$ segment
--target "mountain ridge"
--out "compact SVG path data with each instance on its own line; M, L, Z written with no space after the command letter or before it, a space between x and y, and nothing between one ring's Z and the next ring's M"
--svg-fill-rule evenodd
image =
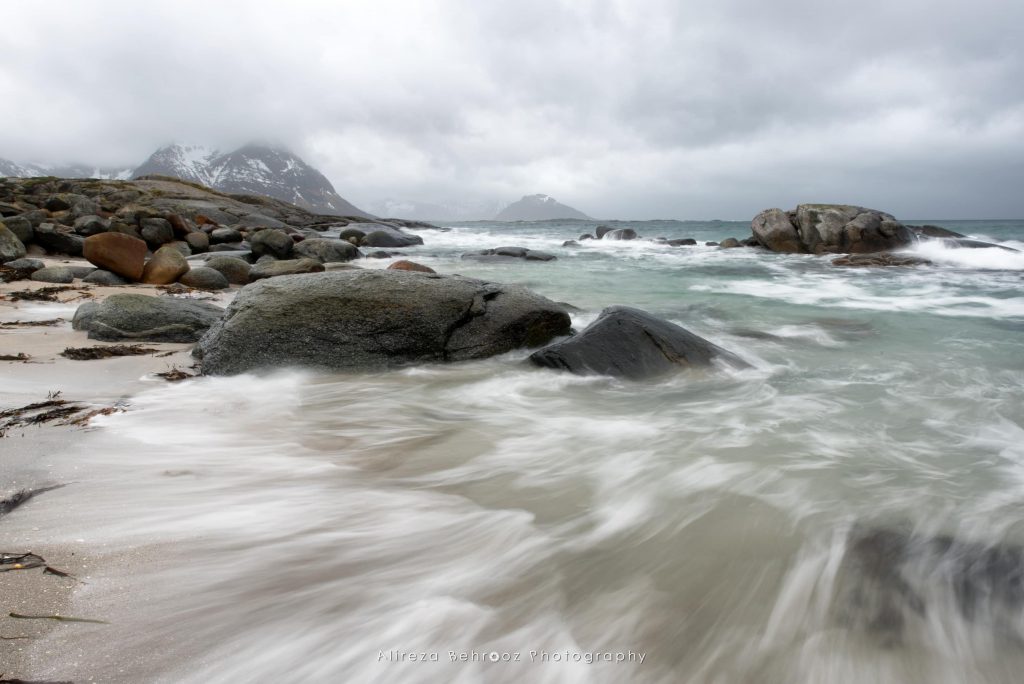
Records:
M569 219L592 220L589 216L544 194L527 195L504 208L494 217L494 221L532 221L562 219Z

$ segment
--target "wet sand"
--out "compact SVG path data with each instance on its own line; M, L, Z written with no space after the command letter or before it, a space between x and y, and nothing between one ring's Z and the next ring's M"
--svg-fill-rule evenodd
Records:
M55 285L24 280L0 284L0 355L28 354L28 361L0 361L0 411L43 401L57 392L60 398L94 409L128 405L131 395L154 384L167 382L154 374L177 368L191 374L191 344L143 343L157 351L152 354L83 361L72 360L59 355L68 347L108 346L114 343L89 340L84 332L72 330L71 323L76 308L85 301L98 301L113 294L128 292L161 296L165 293L154 286L99 287L76 280L69 290L56 293L57 302L10 301L11 292L37 290ZM74 576L66 578L35 568L0 573L0 677L30 679L37 676L33 670L46 660L53 649L64 649L83 633L102 629L103 625L40 619L15 619L9 613L39 616L56 615L99 619L103 616L76 614L88 608L88 600L72 609L73 592L88 585L92 567L130 564L130 559L119 558L118 549L96 549L85 540L73 545L50 543L32 524L33 506L45 497L60 497L60 490L40 494L0 518L0 553L32 553L44 558L48 566ZM89 432L96 429L87 424L78 426L48 424L15 426L0 437L0 499L17 492L58 485L75 486L65 473L55 473L49 457L85 449ZM224 306L234 294L234 289L219 294L196 292L188 294ZM45 260L51 264L86 265L82 260ZM53 325L3 325L17 322L21 324L64 319ZM66 678L87 679L89 674L69 672ZM46 635L46 647L35 648Z

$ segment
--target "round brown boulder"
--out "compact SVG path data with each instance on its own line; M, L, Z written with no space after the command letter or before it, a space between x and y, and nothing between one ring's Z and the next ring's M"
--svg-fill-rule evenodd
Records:
M158 249L145 267L142 274L142 283L161 285L173 283L189 270L189 265L179 250L170 244Z
M411 271L429 273L436 273L435 269L407 260L399 260L389 265L387 270L396 270Z
M132 281L139 281L143 274L147 245L143 240L121 233L109 232L91 236L85 239L83 245L83 255L91 263L99 268L109 271Z

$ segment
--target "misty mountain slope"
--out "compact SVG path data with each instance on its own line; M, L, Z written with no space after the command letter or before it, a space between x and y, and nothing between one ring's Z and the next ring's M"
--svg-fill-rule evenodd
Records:
M527 195L520 200L511 204L497 214L494 220L501 221L529 221L563 219L576 219L589 220L590 217L573 208L558 202L552 197L543 194Z
M137 178L148 175L164 175L199 183L225 192L268 196L288 202L312 211L333 215L372 216L340 197L324 175L287 150L252 144L224 154L199 146L170 145L158 150L135 171L132 177Z
M429 202L388 198L371 203L367 208L374 214L381 217L392 217L399 216L409 219L432 221L459 221L490 220L505 204L497 201L465 198L461 199Z
M94 178L108 180L127 180L133 173L132 169L101 168L84 165L62 165L28 164L20 165L9 160L0 158L0 177L26 178L30 177L51 176L65 178Z

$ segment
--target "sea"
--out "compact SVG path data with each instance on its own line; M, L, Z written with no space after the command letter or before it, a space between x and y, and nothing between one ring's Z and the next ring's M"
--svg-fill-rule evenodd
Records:
M564 242L595 231L589 222L463 223L416 231L425 241L402 255L439 271L521 285L571 307L574 328L583 329L608 305L629 305L665 318L741 356L751 367L694 369L647 381L573 375L529 365L527 349L480 361L369 373L327 374L297 370L169 383L156 379L48 462L54 479L75 483L39 499L26 522L36 536L92 556L89 581L76 590L72 609L110 624L82 625L73 647L37 649L39 678L75 674L85 682L506 682L909 683L1020 682L1024 666L1024 250L1024 221L927 221L1006 248L969 249L929 241L906 251L935 262L918 268L841 268L826 257L704 245L750 234L749 222L612 222L638 231L641 240ZM521 246L555 254L555 261L476 262L461 254L501 246ZM695 238L697 246L672 247L651 238Z

